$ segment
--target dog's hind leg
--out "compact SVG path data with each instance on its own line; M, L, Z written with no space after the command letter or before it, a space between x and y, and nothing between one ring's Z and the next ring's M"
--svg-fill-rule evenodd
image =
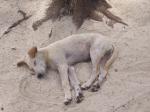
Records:
M108 68L105 67L107 66L105 66L108 60L110 59L112 52L107 51L109 52L105 54L100 62L100 73L98 77L98 80L92 85L91 90L93 92L94 92L98 91L101 86L105 80L108 73Z
M76 102L79 103L83 100L83 94L80 87L80 83L77 77L74 67L69 67L69 77L71 85L73 88L75 92Z
M92 85L91 90L93 92L95 92L99 90L102 84L106 78L106 77L108 73L108 72L103 65L102 63L100 66L100 72L101 72L98 77L98 78L94 84Z
M103 50L92 48L94 49L91 49L90 53L92 65L92 73L88 81L81 86L82 89L84 90L89 89L94 82L98 76L100 72L99 66L101 65L99 65L102 58L104 54L104 51Z

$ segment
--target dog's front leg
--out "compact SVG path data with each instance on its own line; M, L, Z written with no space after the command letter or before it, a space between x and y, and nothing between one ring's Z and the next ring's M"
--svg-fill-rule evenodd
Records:
M83 100L83 94L80 87L80 83L77 77L74 67L69 67L69 76L70 82L73 87L75 92L76 102L79 103Z
M63 90L64 88L65 97L64 104L67 105L70 103L71 103L72 98L71 95L71 88L69 82L68 69L68 65L64 64L63 65L59 65L58 69L61 77L62 84Z

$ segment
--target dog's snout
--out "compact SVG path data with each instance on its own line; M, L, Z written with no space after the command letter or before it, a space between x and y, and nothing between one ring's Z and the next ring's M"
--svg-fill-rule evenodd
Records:
M38 80L39 79L40 79L44 77L44 74L40 73L37 75Z

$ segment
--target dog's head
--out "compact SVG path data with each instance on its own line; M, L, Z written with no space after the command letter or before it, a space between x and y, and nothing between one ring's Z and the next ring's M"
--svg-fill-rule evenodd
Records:
M28 52L23 59L18 62L17 65L19 67L23 66L28 68L37 75L37 79L38 77L39 79L43 77L46 73L46 68L47 68L45 56L43 52L38 51L37 47L32 47Z

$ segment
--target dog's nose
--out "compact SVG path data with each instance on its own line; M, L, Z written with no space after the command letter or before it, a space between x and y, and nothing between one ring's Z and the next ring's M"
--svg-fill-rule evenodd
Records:
M38 73L37 78L39 79L43 78L44 75L42 73Z

